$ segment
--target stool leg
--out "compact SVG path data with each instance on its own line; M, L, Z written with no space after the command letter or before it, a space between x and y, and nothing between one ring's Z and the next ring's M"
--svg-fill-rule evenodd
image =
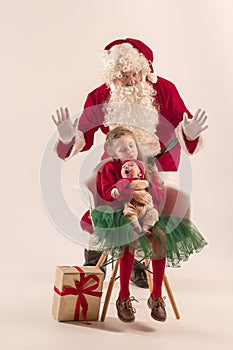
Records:
M119 258L118 258L115 263L114 268L112 272L111 278L109 282L107 290L106 295L102 312L100 321L103 322L105 319L109 303L112 292L112 291L114 284L116 276L118 270L119 262Z
M169 298L174 312L177 319L180 319L180 315L174 298L170 285L167 278L166 274L164 274L164 278L163 281Z
M149 273L150 267L150 259L145 258L147 259L145 259L145 264L147 268L146 272L147 276L148 286L149 286L150 294L152 293L153 285L152 277L150 271Z
M96 265L97 267L101 267L106 259L107 256L109 252L109 249L105 249L99 259Z

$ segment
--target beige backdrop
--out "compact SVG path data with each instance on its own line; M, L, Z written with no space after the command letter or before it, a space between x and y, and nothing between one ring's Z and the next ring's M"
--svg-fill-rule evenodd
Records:
M48 286L52 285L56 264L83 264L83 248L64 237L50 221L43 207L40 191L40 165L44 150L55 130L50 116L58 106L68 106L72 114L81 111L87 93L102 83L102 48L113 39L130 36L140 39L153 49L157 74L174 82L192 113L199 107L206 109L209 119L209 128L205 133L206 147L191 159L193 174L192 218L210 245L183 267L187 274L197 270L208 279L209 273L226 276L227 289L232 288L232 248L233 240L231 224L232 212L232 109L232 77L233 69L232 22L233 4L231 0L213 1L160 0L128 1L118 0L80 1L76 0L6 1L0 0L0 21L1 53L0 57L1 101L1 227L1 281L4 287L16 286L12 277L17 275L18 289L29 295L30 286L46 276ZM63 183L67 199L74 210L84 211L86 207L80 200L74 187L77 177L77 170L86 155L82 154L64 165ZM217 282L219 298L224 298L224 287ZM24 306L19 302L17 312L22 315ZM12 344L6 340L5 349L15 349ZM30 296L32 306L41 301ZM36 347L23 344L23 335L21 349ZM34 336L40 336L40 328ZM55 345L50 344L50 349L55 349Z

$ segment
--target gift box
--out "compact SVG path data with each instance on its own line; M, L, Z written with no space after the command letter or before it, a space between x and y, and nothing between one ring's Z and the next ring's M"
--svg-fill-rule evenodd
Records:
M99 316L100 302L101 300L104 275L103 271L98 267L94 266L57 266L55 280L53 301L52 314L55 319L59 321L75 321L80 320L89 321L94 321L98 320Z

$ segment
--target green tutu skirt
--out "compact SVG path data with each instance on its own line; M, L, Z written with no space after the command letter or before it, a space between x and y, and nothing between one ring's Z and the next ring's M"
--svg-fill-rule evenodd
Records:
M166 255L166 266L171 267L179 267L182 260L186 262L191 254L199 252L207 243L194 224L188 219L166 215L161 215L156 223L151 230L151 236L147 237L144 233L136 233L127 217L123 213L123 209L114 209L108 206L98 206L91 213L91 217L94 227L94 234L96 238L94 243L99 251L109 248L113 257L117 256L122 248L128 246L134 248L141 255L146 258L160 259Z

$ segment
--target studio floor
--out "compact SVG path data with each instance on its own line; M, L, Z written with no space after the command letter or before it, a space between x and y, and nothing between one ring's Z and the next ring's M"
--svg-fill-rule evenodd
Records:
M115 283L105 322L91 322L91 326L78 322L57 322L51 315L51 311L53 291L53 274L47 275L37 273L33 275L15 275L13 279L9 275L2 276L1 317L1 349L8 350L18 349L27 350L39 350L46 349L50 350L77 349L81 347L87 349L127 349L131 348L138 349L146 348L169 349L232 349L233 337L231 328L233 319L232 280L224 269L221 274L216 274L214 267L212 272L207 273L194 268L187 264L184 269L167 269L167 275L173 291L181 316L180 320L176 319L164 288L164 294L166 298L167 322L161 323L153 320L147 306L148 290L142 289L130 284L131 293L139 302L132 302L136 309L136 321L131 324L125 324L118 319L116 314L115 303L118 294L119 282ZM109 267L103 290L105 294L111 270ZM103 305L102 297L100 313Z

